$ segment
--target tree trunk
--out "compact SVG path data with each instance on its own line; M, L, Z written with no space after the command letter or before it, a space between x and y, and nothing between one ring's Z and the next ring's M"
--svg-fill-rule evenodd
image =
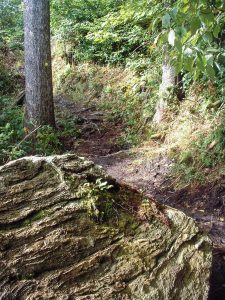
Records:
M162 82L160 86L159 93L159 100L156 107L156 112L153 119L153 123L160 124L164 117L167 104L167 98L169 95L169 88L174 87L175 85L175 71L173 66L172 66L168 57L168 55L166 55L163 62L162 69Z
M27 127L31 129L34 127L41 125L48 125L55 126L54 109L53 99L52 82L51 50L50 45L50 5L49 0L24 0L24 17L25 51L25 65L26 87L26 103L25 122Z

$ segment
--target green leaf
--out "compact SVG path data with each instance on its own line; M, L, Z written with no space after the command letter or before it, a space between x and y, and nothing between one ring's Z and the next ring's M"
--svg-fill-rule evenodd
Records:
M204 41L210 43L208 44L212 43L213 39L213 37L211 33L209 32L207 32L203 35L203 39Z
M192 72L194 63L194 58L192 57L186 57L184 61L184 66L185 70L190 71L188 72Z
M192 45L194 46L199 42L200 36L197 34L195 34L191 40Z
M214 53L220 53L220 50L216 48L207 48L207 52Z
M196 69L194 73L194 80L197 80L199 77L201 73L199 69Z
M184 0L184 3L187 4L183 6L182 11L182 12L186 13L190 8L190 6L188 2L190 1L188 0Z
M160 36L160 39L159 39L162 44L163 42L163 44L167 42L168 38L167 32L164 31Z
M176 27L176 33L180 38L181 36L181 38L185 36L187 32L186 28L183 26L178 26L180 27Z
M189 31L190 32L186 32L186 34L182 36L181 40L183 44L187 42L191 36L191 32Z
M208 75L210 79L215 79L215 72L214 68L210 65L207 65L206 68L207 75Z
M209 13L202 13L200 14L200 18L203 23L208 26L212 25L215 20L214 14L211 12Z
M190 29L192 34L195 34L197 30L201 27L201 22L199 18L200 17L195 17L191 20Z
M156 15L156 17L153 21L149 26L149 29L153 31L156 30L157 27L161 21L161 17L157 17Z
M209 54L205 56L205 57L207 64L208 65L209 65L213 66L214 60L214 58L212 54Z
M174 7L170 12L170 15L175 21L177 16L178 11L177 7Z
M162 17L162 26L165 28L169 28L170 27L170 23L171 19L170 15L168 13Z
M204 57L200 55L198 55L198 57L196 61L196 65L198 69L202 71L204 73L205 71L206 61Z
M183 66L183 62L181 56L179 59L175 60L174 65L176 73L177 74L179 74L182 70Z
M218 36L221 30L220 26L217 24L214 29L213 32L213 36L216 38L218 38Z
M175 39L175 46L179 52L182 52L182 48L183 46L180 39Z

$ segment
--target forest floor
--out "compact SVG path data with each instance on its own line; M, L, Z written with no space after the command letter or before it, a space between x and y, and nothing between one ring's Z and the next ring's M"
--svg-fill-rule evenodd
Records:
M80 138L65 138L64 143L65 149L78 155L92 160L103 167L109 175L113 177L119 182L130 186L135 189L139 190L149 197L153 198L162 203L176 208L193 217L202 229L207 232L212 240L214 247L213 266L211 282L210 300L216 299L220 300L225 299L225 176L210 183L192 185L181 189L175 189L173 180L169 175L174 162L165 155L160 154L152 159L149 150L155 145L151 145L128 149L127 145L121 143L121 138L124 131L124 126L118 121L113 120L106 112L98 110L95 105L90 104L82 106L80 103L75 102L65 95L55 97L56 111L64 112L79 119L77 126L80 132Z

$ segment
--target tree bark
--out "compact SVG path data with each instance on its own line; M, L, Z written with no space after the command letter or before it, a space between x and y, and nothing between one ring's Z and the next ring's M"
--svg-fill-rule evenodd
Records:
M154 123L159 124L161 123L164 117L167 104L167 98L169 94L168 89L175 86L175 70L173 66L172 66L168 57L168 55L166 55L163 62L162 69L162 82L159 89L159 100L156 107L156 112L154 116L153 121Z
M26 126L31 129L40 125L48 125L55 126L54 109L53 99L52 78L51 53L50 40L50 5L49 0L24 0L24 23L25 45L25 65L26 87L26 99L25 122Z

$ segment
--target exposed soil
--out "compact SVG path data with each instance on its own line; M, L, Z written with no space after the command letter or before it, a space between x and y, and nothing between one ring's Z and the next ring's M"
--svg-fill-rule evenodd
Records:
M89 106L85 107L72 101L68 98L64 96L60 96L55 99L56 105L58 110L66 112L79 118L80 122L76 125L80 131L80 138L64 140L66 150L72 151L81 156L86 157L94 161L101 166L112 176L117 179L118 182L130 185L132 188L140 190L145 194L167 205L172 206L184 212L195 219L199 226L207 232L212 240L214 248L213 266L210 291L209 300L220 300L225 299L225 176L217 179L213 182L202 185L190 186L180 190L175 190L169 175L173 163L167 156L159 155L154 159L148 156L147 152L143 149L127 149L127 145L123 145L119 141L124 130L123 123L110 120L107 112L98 111L95 106Z
M64 140L64 143L66 150L71 150L75 152L80 155L88 157L98 157L105 156L109 154L114 153L120 150L124 147L118 141L118 137L120 137L122 133L123 129L121 122L110 121L108 115L104 112L97 110L95 106L84 107L79 104L76 104L67 97L58 96L55 100L57 110L61 112L64 111L68 114L75 116L78 120L78 124L76 124L76 128L80 131L80 135L79 139L72 139Z

